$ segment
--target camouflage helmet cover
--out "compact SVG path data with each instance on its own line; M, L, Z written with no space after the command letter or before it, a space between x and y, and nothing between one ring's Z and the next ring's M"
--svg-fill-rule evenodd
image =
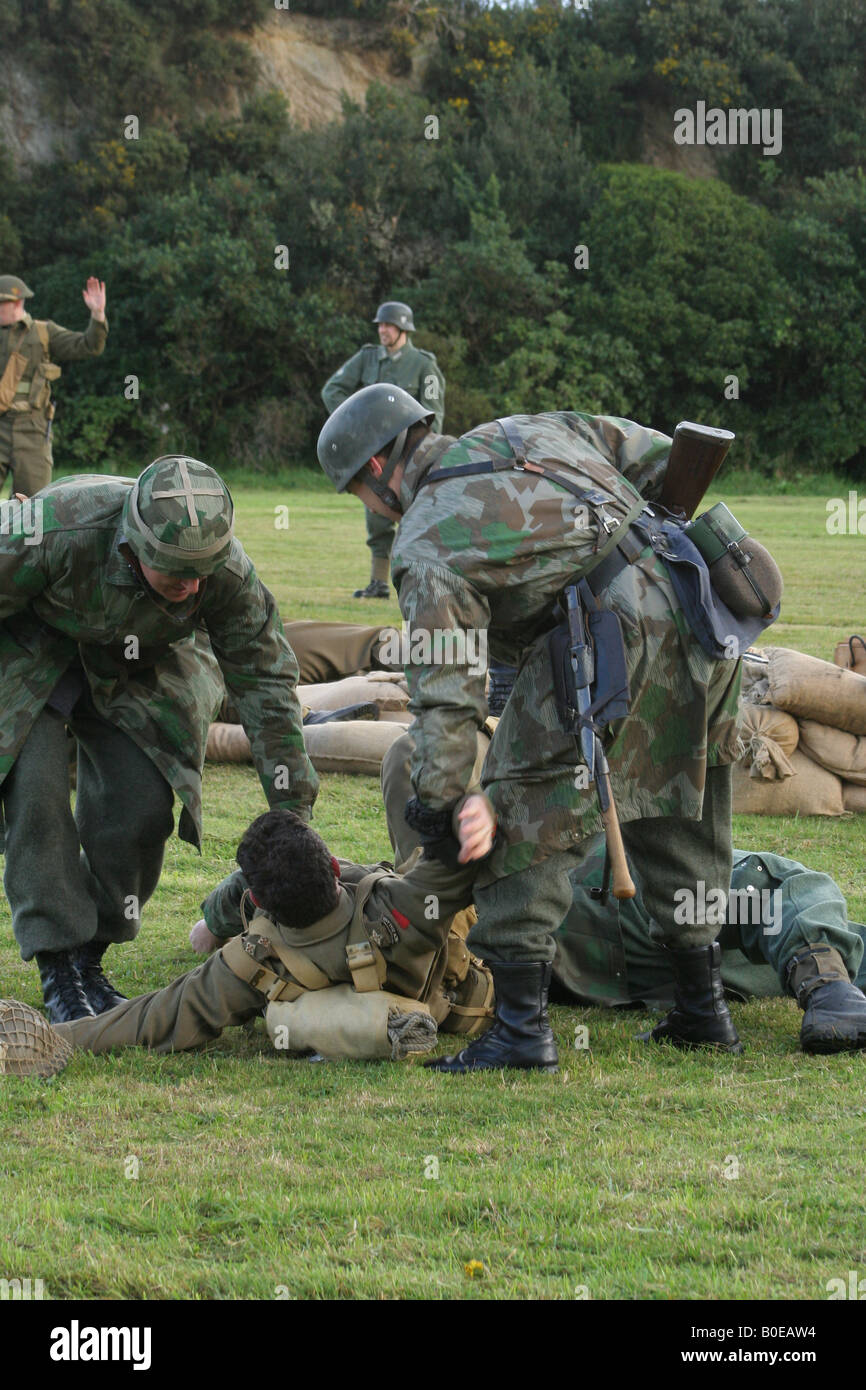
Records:
M183 578L204 577L214 572L229 556L233 531L233 503L229 492L219 475L203 462L187 456L168 455L157 459L145 468L129 491L124 503L122 522L124 537L139 561L151 568Z
M14 301L25 300L33 297L33 293L25 283L18 276L4 275L0 277L0 301Z
M422 420L429 422L434 418L433 414L400 387L386 383L377 383L360 389L343 401L330 416L319 435L317 453L320 464L338 492L343 492L374 454L378 453L404 430Z
M380 305L372 322L377 323L391 323L405 332L414 332L415 328L412 309L406 303L395 301L388 301Z

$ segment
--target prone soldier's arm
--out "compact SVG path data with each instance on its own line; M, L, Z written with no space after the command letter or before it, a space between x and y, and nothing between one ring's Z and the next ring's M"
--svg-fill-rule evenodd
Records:
M244 929L240 911L241 899L248 886L243 873L238 869L224 878L211 892L201 905L202 915L212 935L225 939L240 934Z
M248 556L237 546L232 561L209 580L202 611L215 656L250 742L253 759L271 809L288 808L308 820L320 785L304 746L301 710L297 696L298 664L286 639L273 596L260 581Z
M58 362L66 362L84 359L101 354L105 347L108 330L107 320L102 322L91 317L86 330L79 332L64 328L52 321L47 322L50 355L52 359Z
M321 393L324 404L330 414L362 385L363 375L363 348L347 361L331 376L322 389Z

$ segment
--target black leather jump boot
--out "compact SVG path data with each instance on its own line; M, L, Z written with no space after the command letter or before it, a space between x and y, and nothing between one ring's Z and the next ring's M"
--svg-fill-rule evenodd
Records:
M736 1032L725 1000L720 968L721 949L715 941L709 946L681 949L662 946L673 970L675 983L674 1006L663 1021L649 1032L639 1035L642 1041L668 1042L685 1049L708 1047L737 1054L742 1053L743 1047Z
M518 1068L558 1072L558 1057L554 1037L549 1024L547 1008L552 965L535 962L488 962L494 981L496 1013L491 1028L457 1054L429 1061L423 1065L433 1070L460 1073L480 1069Z
M116 990L101 969L101 962L108 944L92 941L78 949L76 963L84 992L94 1014L100 1014L126 1001L127 997Z
M866 995L852 983L844 962L836 949L826 944L810 944L788 962L786 977L787 984L804 1013L800 1036L801 1046L805 1052L822 1054L866 1048Z
M39 971L44 1001L49 1020L53 1024L69 1022L79 1018L94 1016L94 1011L85 993L72 951L67 951L37 952L35 958Z

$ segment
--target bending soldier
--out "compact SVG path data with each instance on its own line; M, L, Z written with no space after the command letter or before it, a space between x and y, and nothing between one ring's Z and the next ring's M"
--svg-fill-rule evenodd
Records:
M553 604L575 577L589 575L593 604L620 617L631 714L613 724L605 747L624 838L658 937L667 951L676 984L676 1008L652 1033L652 1040L741 1050L722 994L714 927L675 919L675 894L684 887L727 890L731 875L730 766L737 753L736 717L740 662L710 656L692 632L664 561L656 551L655 524L640 489L662 481L671 440L632 422L571 412L515 417L480 426L458 440L433 434L431 412L396 387L369 386L339 406L319 434L318 459L338 490L351 490L368 506L400 523L391 564L402 613L413 633L484 633L494 658L521 667L487 755L482 782L499 819L500 841L479 867L475 891L478 920L469 940L494 973L498 1018L493 1028L455 1057L430 1063L443 1071L508 1066L554 1070L558 1062L546 1011L555 932L571 904L570 869L579 870L585 842L602 824L574 736L560 714L549 642ZM486 715L483 672L451 653L447 662L424 657L407 668L415 743L408 817L433 855L453 854L452 815L475 762L475 735Z
M5 886L23 959L36 958L50 1019L57 1022L104 1011L122 998L102 973L101 960L109 943L132 940L139 930L141 910L159 881L165 842L173 828L173 793L180 798L179 836L199 847L201 838L201 775L207 731L226 686L238 709L268 803L309 816L319 783L304 749L295 659L283 633L276 606L233 532L233 506L225 484L209 466L190 458L171 455L151 463L137 479L75 477L53 484L34 499L7 504L12 526L0 536L0 667L3 695L0 729L0 801L5 819ZM70 811L66 726L79 740L76 816Z

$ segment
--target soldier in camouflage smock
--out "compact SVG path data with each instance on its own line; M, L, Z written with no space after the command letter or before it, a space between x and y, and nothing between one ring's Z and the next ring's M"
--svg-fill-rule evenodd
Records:
M71 331L50 320L34 320L24 309L24 302L34 294L18 276L0 276L0 490L10 467L13 472L13 491L29 496L50 483L52 468L51 427L55 407L51 401L51 383L62 374L59 364L100 355L105 347L108 329L105 313L106 295L104 283L90 276L82 295L92 317L84 332Z
M360 388L378 382L395 384L426 405L434 417L435 429L440 432L443 426L445 383L434 354L415 347L409 335L415 331L412 309L402 302L387 302L380 305L373 321L378 325L379 345L366 344L330 377L320 393L329 413ZM366 588L356 590L353 597L372 598L388 598L389 563L395 528L393 521L368 508L365 514L368 546L371 552L371 579Z
M155 889L173 822L173 793L181 803L178 835L199 847L201 838L201 776L207 732L226 685L247 731L268 804L309 816L319 783L304 748L296 686L298 670L275 605L233 532L232 499L217 473L192 458L169 456L152 463L137 479L76 476L50 486L28 501L4 503L0 542L0 670L2 674L0 797L5 820L5 886L23 959L37 958L49 1012L55 1021L101 1011L121 998L100 972L105 946L135 937L142 907ZM76 818L69 807L67 724L79 741Z
M482 784L499 818L499 841L479 868L475 897L479 917L471 945L493 967L499 1014L492 1032L440 1068L457 1070L506 1065L555 1069L557 1056L545 1013L555 933L571 902L569 870L579 868L582 842L602 828L594 790L580 774L581 755L574 736L564 732L555 699L548 640L553 604L565 585L623 539L662 482L671 439L629 421L565 411L481 425L458 440L429 432L430 413L395 389L371 386L342 405L319 435L319 460L334 482L401 520L391 566L405 621L418 635L454 632L487 634L491 655L521 668L485 761ZM699 881L727 891L731 873L730 762L735 758L739 662L710 659L690 632L665 566L650 546L640 545L599 596L621 618L631 695L631 715L610 727L605 746L628 854L678 983L678 1008L653 1035L683 1044L740 1049L722 994L711 927L674 922L675 892ZM415 743L408 820L422 830L431 853L448 853L453 813L468 788L479 729L486 715L483 668L473 669L451 653L448 660L407 666Z

